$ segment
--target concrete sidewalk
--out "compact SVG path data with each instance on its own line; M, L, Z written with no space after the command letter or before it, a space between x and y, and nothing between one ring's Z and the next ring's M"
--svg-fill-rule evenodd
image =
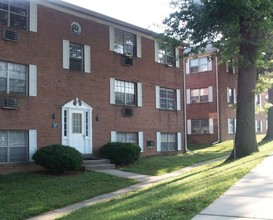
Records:
M255 168L241 179L232 187L210 205L202 211L199 215L195 216L192 220L241 220L254 219L273 220L273 153L267 157Z
M134 179L140 182L136 184L119 190L114 192L98 196L78 203L67 206L66 207L47 212L41 215L30 218L27 220L50 220L62 217L76 210L81 208L90 206L100 202L104 202L109 201L114 198L146 187L150 187L154 184L167 179L173 178L191 170L196 167L200 166L204 164L224 159L227 157L223 157L195 164L173 172L164 175L158 176L152 176L144 175L128 172L117 170L99 170L97 171L124 178Z

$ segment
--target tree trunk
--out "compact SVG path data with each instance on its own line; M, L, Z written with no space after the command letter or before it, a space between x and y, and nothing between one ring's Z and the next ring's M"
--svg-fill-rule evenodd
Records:
M273 140L273 107L270 107L268 111L268 127L266 135L263 140ZM270 88L268 91L268 102L272 104L273 104L273 88Z
M236 157L239 158L246 156L258 151L257 143L256 139L255 120L255 103L254 105L255 96L254 92L256 81L256 67L252 65L242 66L244 67L239 68L238 81L238 96L236 114L236 127L235 144L234 148L235 148Z
M238 92L236 114L236 129L234 150L233 150L229 158L240 158L251 154L258 151L256 136L255 123L255 97L254 90L256 86L257 66L256 60L257 48L249 43L252 39L253 40L251 35L248 31L250 25L244 20L244 16L239 18L240 31L240 35L243 40L241 41L239 50L240 58L238 77Z

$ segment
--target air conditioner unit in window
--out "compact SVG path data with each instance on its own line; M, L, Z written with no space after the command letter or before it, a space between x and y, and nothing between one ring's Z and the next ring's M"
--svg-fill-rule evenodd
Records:
M17 99L13 98L4 98L2 101L2 108L5 109L18 109L19 105L19 101Z
M155 145L154 141L150 140L147 140L147 147L154 147Z
M124 108L122 111L122 115L125 117L129 117L133 116L133 109L131 108Z
M126 66L132 66L133 64L133 56L131 54L125 53L123 56L123 64Z
M3 34L3 39L6 40L12 41L14 42L18 42L19 38L19 33L14 31L4 29Z

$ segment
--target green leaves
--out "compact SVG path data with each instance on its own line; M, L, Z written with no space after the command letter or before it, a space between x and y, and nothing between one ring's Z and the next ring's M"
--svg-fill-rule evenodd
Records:
M166 36L178 38L183 41L191 44L191 49L196 52L207 45L209 43L223 47L228 47L229 49L223 50L227 53L226 56L233 57L235 56L234 52L239 53L239 44L247 44L258 49L264 48L267 43L267 39L272 32L273 28L273 1L267 0L250 0L246 1L228 0L230 1L222 0L175 0L171 3L178 9L163 21L168 27L165 32ZM252 54L256 57L257 54Z

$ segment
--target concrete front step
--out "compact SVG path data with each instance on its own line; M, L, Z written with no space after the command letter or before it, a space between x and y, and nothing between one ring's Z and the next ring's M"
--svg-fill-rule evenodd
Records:
M95 160L83 160L83 165L87 165L85 166L91 165L95 165L106 164L110 164L110 160L108 159L97 159Z
M100 170L111 169L115 169L115 165L114 164L110 164L110 160L106 159L101 159L99 160L85 160L83 161L83 165L81 166L85 167L86 170Z
M113 164L101 164L99 165L91 165L85 166L85 169L88 170L104 170L115 169L115 165Z

